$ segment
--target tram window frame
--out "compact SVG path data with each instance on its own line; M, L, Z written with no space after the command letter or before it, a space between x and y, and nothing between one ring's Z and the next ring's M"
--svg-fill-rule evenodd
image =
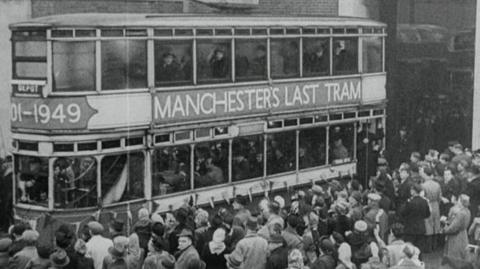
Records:
M255 134L253 135L235 137L232 141L232 159L231 164L232 182L237 182L264 177L264 168L265 164L264 157L264 134Z
M297 148L296 143L296 130L287 130L289 131L267 133L267 147L266 166L267 176L271 176L273 175L292 172L296 171ZM279 151L282 156L277 156L277 146L281 146L283 148ZM282 164L279 158L284 158L284 163ZM288 136L291 136L292 141L288 142ZM276 145L272 144L272 140L277 143ZM276 136L280 136L281 139L275 138ZM277 140L281 141L279 144Z
M50 191L49 180L49 158L45 157L34 156L18 154L14 154L14 162L15 184L15 203L34 205L45 207L49 206L48 196ZM32 168L31 164L37 164L39 165ZM28 168L23 168L24 165L28 165ZM26 160L22 161L23 157ZM21 176L25 175L25 177Z
M351 75L359 73L359 56L358 52L359 42L359 37L353 36L347 36L343 37L333 37L332 44L333 44L332 51L332 64L333 68L332 73L334 75ZM343 58L344 59L342 62L342 58L336 58L343 52L341 51L345 51ZM351 43L347 46L347 42ZM337 49L340 51L337 53ZM342 67L344 68L339 68L339 66Z
M53 83L52 92L71 92L96 91L96 54L97 54L95 41L78 41L72 42L52 41L52 77ZM85 75L85 77L77 77L79 73ZM57 53L62 50L65 53ZM75 67L73 63L77 63ZM62 72L65 76L61 76ZM66 85L62 87L58 85ZM65 81L62 83L59 81Z
M40 79L47 80L47 54L48 54L46 37L40 36L31 36L32 31L24 31L25 35L17 36L19 31L14 31L12 38L12 75L14 79ZM41 50L41 53L32 53L18 54L19 51L23 51L17 44L24 44L28 50L28 46L31 45L30 49L37 50L40 46Z
M101 41L101 75L102 91L112 92L129 89L146 89L148 84L147 74L148 70L147 61L148 55L146 39L105 39ZM117 45L117 49L113 47ZM121 75L114 75L118 73Z
M304 37L302 42L303 49L303 56L302 54L303 62L302 67L303 73L303 77L329 76L331 72L330 71L330 57L331 53L330 44L330 37ZM318 56L317 52L321 49L322 47L322 56ZM316 64L313 63L314 59Z
M139 151L118 152L105 155L101 158L100 165L100 177L101 191L100 198L103 205L111 205L123 202L141 199L145 199L145 190L144 186L145 182L145 163L146 157L144 151L138 150ZM126 169L126 182L125 188L121 196L118 200L106 200L106 198L114 199L119 198L114 196L112 197L108 197L109 193L113 190L110 188L106 189L104 184L106 181L104 174L109 174L107 175L112 177L113 173L104 173L104 169L103 165L106 158L115 157L120 158L124 155L126 159L123 168L118 170L120 171L118 175L113 182L112 186L120 183L121 176L122 178L123 169ZM134 165L129 161L132 159L132 155L142 156L142 161ZM135 190L130 193L126 194L127 188L131 188L130 184L137 188L135 193ZM134 181L133 177L138 177L142 180L136 180ZM123 196L127 195L127 197Z
M379 36L365 36L361 38L362 46L362 73L377 73L382 72L383 64L383 37ZM376 52L378 54L371 54Z
M300 37L291 37L283 36L279 38L270 38L270 74L271 78L276 79L281 79L296 78L300 77L300 50ZM286 56L293 57L290 59L294 60L295 54L291 52L290 47L294 43L296 47L296 64L287 65L288 60ZM290 68L294 72L286 72L290 70ZM289 47L284 47L286 45Z
M353 122L344 122L333 124L329 126L328 138L329 144L328 146L329 150L329 158L328 162L332 165L344 164L345 163L352 162L354 158L356 149L355 146L355 126L356 122L352 121ZM340 148L335 155L335 145L339 140L341 138L341 145L344 149ZM346 131L341 128L345 126L347 126ZM340 127L337 132L336 127ZM344 148L347 152L345 156L345 154ZM334 156L337 154L338 157Z
M298 143L298 170L308 169L311 168L324 166L328 164L327 151L327 142L328 132L326 126L316 126L314 127L305 128L299 130ZM310 138L308 136L316 141L305 141ZM310 150L314 150L314 152L310 153ZM323 135L323 141L320 139ZM306 157L303 160L302 157Z
M235 81L256 81L267 80L268 76L268 42L267 38L259 38L251 39L239 38L235 38ZM240 65L240 59L247 64ZM261 52L263 49L263 60L261 57ZM245 72L240 72L240 70L245 70Z
M173 193L177 193L187 191L192 189L191 182L192 175L191 174L191 151L192 149L191 144L185 144L181 145L169 145L154 148L151 157L152 197L157 197ZM185 154L180 155L180 159L174 156L170 156L170 154L179 154L182 152ZM164 157L169 159L164 160L160 159ZM159 166L163 162L164 167ZM163 156L158 154L164 154Z
M194 62L193 55L193 39L186 39L184 40L154 40L154 63L155 87L178 86L193 85L194 70L193 66ZM165 57L169 57L172 57L171 62L172 68L174 68L173 73L169 73L164 77L160 75L162 65L165 65Z
M229 139L223 139L221 140L215 140L196 143L194 145L194 161L193 188L195 189L215 186L229 183L229 167L231 166L230 157L229 158L231 149ZM221 175L217 172L223 173Z
M198 84L215 84L232 82L232 61L235 61L232 58L232 38L210 39L197 39L196 44L196 76ZM223 53L223 56L221 60L225 59L225 64L214 65L220 61L216 57L219 53ZM218 66L218 68L214 67Z

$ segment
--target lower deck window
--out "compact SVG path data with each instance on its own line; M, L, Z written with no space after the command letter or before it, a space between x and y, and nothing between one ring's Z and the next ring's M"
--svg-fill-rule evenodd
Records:
M285 172L292 171L296 169L296 131L290 131L288 132L277 133L273 134L269 134L267 138L267 175L270 175Z
M232 149L232 181L237 181L261 177L264 175L264 166L263 135L257 135L253 136L249 136L245 137L237 138L233 140Z
M308 168L325 165L326 163L326 131L325 127L301 130L299 134L299 148L298 152L299 164L299 169L303 169Z
M173 193L188 190L191 188L190 179L191 178L190 171L190 159L191 154L190 145L186 145L182 146L175 146L155 149L152 155L152 196L164 195L168 193Z
M337 164L349 162L353 159L354 145L354 139L355 135L354 130L354 125L351 123L347 124L342 124L338 125L330 126L329 138L330 144L330 153L329 155L330 159L330 163Z
M55 207L68 208L86 207L95 206L97 202L97 162L95 158L91 157L61 157L55 160L53 167L54 181L54 195Z
M228 182L229 148L229 144L227 140L222 141L206 142L195 145L195 162L194 183L194 187L197 188L221 184Z
M133 153L105 156L101 162L101 173L102 205L110 204L118 202L141 198L144 198L144 154L141 152L135 152Z
M44 206L48 206L48 159L40 157L22 156L17 155L15 158L16 190L16 198L17 202Z

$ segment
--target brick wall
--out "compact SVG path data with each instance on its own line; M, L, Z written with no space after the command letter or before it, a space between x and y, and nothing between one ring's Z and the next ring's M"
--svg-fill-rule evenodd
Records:
M89 12L109 12L113 13L117 12L158 13L181 13L183 10L183 4L182 0L32 0L32 16L37 17L57 14ZM259 0L259 7L251 11L254 13L275 14L285 15L294 14L316 14L326 16L338 16L338 0ZM213 13L218 11L195 2L189 2L189 11L192 13Z

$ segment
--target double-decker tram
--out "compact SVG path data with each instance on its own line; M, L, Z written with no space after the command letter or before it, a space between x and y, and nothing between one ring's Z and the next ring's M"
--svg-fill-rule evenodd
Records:
M174 209L190 198L196 205L207 205L225 201L239 194L252 195L308 184L321 178L327 179L356 173L358 145L360 131L370 133L385 122L385 25L371 20L336 17L287 17L265 16L107 14L68 14L34 19L10 25L12 34L13 70L11 105L11 125L14 148L14 211L16 220L27 220L37 226L48 221L45 216L78 225L94 213L115 212L117 218L129 217L142 207L164 212Z

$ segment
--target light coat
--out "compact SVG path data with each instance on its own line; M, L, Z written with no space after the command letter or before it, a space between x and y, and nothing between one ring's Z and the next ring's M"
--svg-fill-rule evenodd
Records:
M87 251L86 253L86 257L88 257L92 258L94 264L94 268L97 269L102 269L104 258L110 255L109 254L108 249L113 246L113 241L100 235L95 235L91 237L91 238L86 244Z
M268 244L267 240L259 236L255 232L248 231L246 236L238 242L233 252L239 255L237 256L242 258L242 264L240 269L265 269L267 260L268 252Z
M444 256L447 257L460 258L464 257L465 251L468 244L468 237L467 232L468 226L470 222L470 211L466 208L455 206L450 209L448 225L444 229L446 236L446 244L444 248Z
M426 235L432 235L440 233L440 211L439 204L441 200L442 195L441 188L440 184L433 180L428 179L421 185L425 192L425 198L428 200L430 209L430 217L425 220L425 225Z

